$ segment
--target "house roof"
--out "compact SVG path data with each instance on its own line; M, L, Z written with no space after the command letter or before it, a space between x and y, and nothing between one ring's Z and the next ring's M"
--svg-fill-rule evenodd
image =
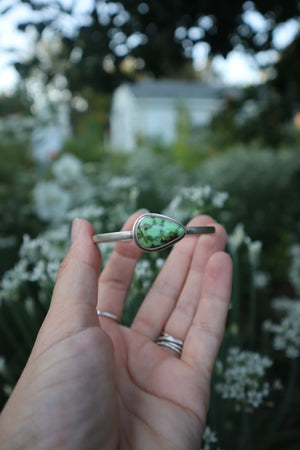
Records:
M174 80L147 80L136 83L128 83L128 87L137 98L199 98L203 99L208 98L214 98L218 99L224 95L224 94L229 92L229 89L217 87L204 83L196 81Z

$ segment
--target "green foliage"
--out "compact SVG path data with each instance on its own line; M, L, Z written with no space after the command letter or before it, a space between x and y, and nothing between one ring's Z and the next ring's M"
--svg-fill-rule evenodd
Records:
M39 220L32 213L28 207L31 201L31 196L32 188L36 180L36 175L33 162L30 153L30 133L35 121L30 117L24 117L20 115L10 115L0 120L0 152L1 156L0 175L0 248L2 254L0 260L0 276L13 265L17 258L18 250L23 234L27 232L33 234L37 233L40 229Z
M79 157L84 161L99 161L105 153L102 142L103 140L103 131L101 125L97 119L92 121L83 121L82 125L77 129L77 133L76 138L70 137L64 144L63 151L67 153L71 153Z
M230 229L234 223L243 223L251 236L262 241L267 252L266 257L275 272L279 275L286 272L286 263L285 250L286 246L296 240L299 232L298 227L300 219L300 212L297 199L300 188L299 182L300 156L296 151L283 151L278 154L264 150L250 151L245 148L241 148L226 153L204 163L199 170L199 177L217 189L226 191L229 195L228 205L231 217L227 218ZM274 257L281 252L281 258Z
M24 92L20 88L12 95L7 96L2 94L0 97L0 117L5 117L8 115L19 115L23 116L30 113L31 102Z
M74 131L74 135L67 140L64 145L63 152L71 153L85 162L98 161L98 162L104 158L106 154L105 146L102 144L108 139L109 123L109 110L111 102L111 96L102 94L98 95L91 88L82 90L82 98L86 104L86 110L82 111L72 110L72 116L71 118Z
M209 132L209 140L220 152L230 148L238 143L255 148L260 147L272 149L272 151L277 151L287 145L290 147L298 147L300 140L300 133L294 123L294 116L297 109L296 98L293 100L285 95L285 93L274 89L275 81L268 84L240 91L239 98L233 99L228 99L221 111L213 118Z
M172 157L173 155L174 160L181 164L181 165L187 169L193 168L195 163L195 144L191 141L192 131L192 127L190 115L188 110L183 105L179 103L177 107L176 138L171 147Z
M300 98L300 92L299 85L298 81L300 76L300 64L299 60L300 44L300 38L299 33L297 37L283 52L280 59L275 65L276 77L269 83L281 96L282 100L289 102L297 108L299 104Z

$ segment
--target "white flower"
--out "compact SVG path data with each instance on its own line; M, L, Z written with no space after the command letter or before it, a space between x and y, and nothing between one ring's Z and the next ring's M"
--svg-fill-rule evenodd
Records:
M272 361L268 357L264 357L257 353L248 351L242 351L235 347L229 349L224 365L219 365L218 374L222 376L223 380L216 384L216 389L224 399L231 399L236 400L238 404L255 408L259 407L263 402L265 398L269 395L270 389L269 383L264 380L266 369L272 365Z
M232 233L228 235L228 244L229 248L232 253L235 253L242 244L245 243L245 240L247 236L244 229L244 225L240 223L241 224L237 224Z
M142 279L148 276L152 273L150 264L148 260L146 259L141 259L136 266L135 272L135 276Z
M24 259L20 259L13 268L5 272L1 281L0 288L0 298L2 299L11 300L15 299L16 294L21 284L28 279L27 265L27 261Z
M36 281L40 282L45 281L46 277L46 264L44 260L41 260L37 262L37 263L34 267L29 276L29 280L33 282L37 282Z
M251 241L251 240L247 242L248 252L249 261L252 266L256 267L259 261L260 256L262 247L262 242L260 241Z
M254 408L258 408L262 402L263 400L263 394L254 390L251 390L247 392L247 400L248 404L254 407Z
M63 154L58 160L53 163L52 170L57 181L62 187L68 186L74 184L78 184L82 176L82 162L78 158L71 154Z
M67 213L67 219L71 220L71 221L78 217L91 221L103 216L105 212L105 210L103 207L95 205L89 205L85 206L73 209Z
M212 202L213 206L217 207L218 208L223 208L226 201L227 201L228 197L228 193L226 192L217 192L212 198Z
M108 188L110 189L117 190L126 190L135 186L136 186L136 179L133 177L129 177L116 176L112 177L108 184Z
M274 300L272 304L273 309L284 314L284 315L279 323L274 323L269 320L264 322L264 330L274 335L273 340L273 346L275 350L284 351L287 358L294 359L300 356L300 300L292 300L285 297L281 297Z
M39 260L43 259L47 261L55 261L64 257L69 243L69 228L67 225L63 225L57 228L48 230L33 239L26 235L23 236L23 242L19 253L21 258L27 259L28 263L36 264Z
M152 267L150 262L149 257L146 256L140 260L136 266L133 281L133 290L140 293L145 293L150 287L152 283L155 276L155 271ZM156 270L160 270L157 266Z
M163 266L165 262L165 259L161 258L162 257L157 257L156 262L155 260L155 265L158 270L160 270Z
M5 370L5 358L0 356L0 375L3 374L4 374Z
M211 193L212 193L212 189L210 185L206 185L204 186L200 189L199 190L199 195L201 192L201 196L204 198L206 198L210 197Z
M49 245L47 241L42 239L38 237L34 239L31 239L29 235L25 234L24 236L23 234L23 242L20 249L19 254L21 258L27 259L29 263L36 263L40 258L42 254L48 255L49 249Z
M185 222L195 216L206 212L212 208L222 208L229 195L224 192L214 191L210 185L203 185L205 186L187 187L182 188L172 200L164 211L163 213L180 221Z
M207 425L204 430L202 439L201 450L211 450L211 444L217 444L218 442L217 436L215 431L214 431Z
M255 271L254 278L254 284L257 289L262 289L269 285L270 279L270 275L267 273L263 271Z
M69 226L63 225L57 228L48 230L42 233L33 239L26 235L23 236L23 242L19 251L20 258L17 264L11 269L5 273L2 279L0 287L0 297L7 300L13 300L19 298L20 292L20 288L24 281L35 282L41 287L55 282L58 268L61 261L64 257L69 246Z
M69 236L69 230L70 232L68 225L60 225L60 226L46 231L40 235L39 236L43 241L47 241L52 245L59 247L65 245L68 240Z
M37 216L42 220L46 221L55 222L59 221L64 218L66 213L70 206L71 202L71 198L70 193L62 189L57 183L48 181L42 181L37 183L33 191L34 201L34 206Z
M54 284L56 281L57 273L60 265L60 261L52 261L47 264L46 272L51 282L52 281Z

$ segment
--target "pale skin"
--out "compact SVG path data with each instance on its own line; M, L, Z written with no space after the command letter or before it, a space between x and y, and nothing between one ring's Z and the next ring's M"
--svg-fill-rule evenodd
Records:
M135 266L142 252L132 242L119 242L100 277L101 255L97 245L92 242L93 228L87 221L76 219L72 229L72 245L60 268L49 311L39 333L31 355L21 377L0 417L0 446L1 450L36 449L103 449L154 450L199 449L209 404L210 378L223 335L230 297L232 270L231 258L224 251L226 236L224 228L207 215L194 218L190 225L215 225L216 234L186 237L176 244L139 310L130 329L111 319L97 316L96 307L121 317ZM170 350L159 347L155 342L163 330L184 342L183 351L180 359ZM130 217L123 229L129 231L140 212Z

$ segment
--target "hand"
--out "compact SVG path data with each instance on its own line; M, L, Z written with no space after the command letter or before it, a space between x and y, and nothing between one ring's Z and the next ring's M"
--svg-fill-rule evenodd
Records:
M91 238L95 231L88 222L78 219L73 223L71 248L60 267L49 311L40 331L31 355L21 377L0 417L0 449L78 449L82 450L95 449L152 449L199 449L208 407L211 374L223 334L230 296L232 267L230 257L223 251L226 240L225 230L206 215L192 220L191 225L215 225L216 233L212 235L188 236L176 244L136 316L131 328L126 328L109 318L96 316L96 307L121 317L135 267L141 253L133 242L118 243L98 282L101 260L100 252ZM179 360L172 351L158 346L155 341L163 331L184 341L182 356ZM130 230L138 214L134 214L123 228Z

